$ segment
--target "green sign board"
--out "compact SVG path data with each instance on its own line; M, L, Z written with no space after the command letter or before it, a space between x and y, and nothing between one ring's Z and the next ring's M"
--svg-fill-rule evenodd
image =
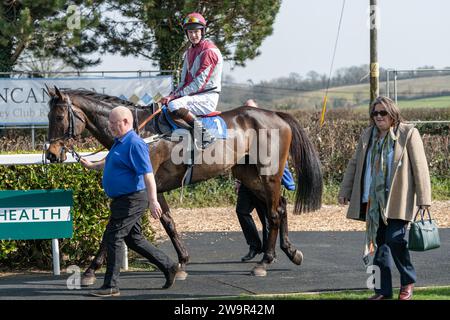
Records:
M18 190L14 191L0 191L0 240L19 240L42 239L48 239L71 238L73 233L72 221L73 199L73 195L72 190Z

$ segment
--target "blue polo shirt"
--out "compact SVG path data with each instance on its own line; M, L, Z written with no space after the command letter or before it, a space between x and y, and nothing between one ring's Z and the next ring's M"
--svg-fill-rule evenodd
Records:
M293 176L289 169L287 161L286 163L283 174L281 183L287 190L292 191L296 189L296 187Z
M114 143L107 156L105 162L102 184L107 195L112 198L142 190L146 188L144 181L144 174L153 172L150 160L148 147L142 139L131 129L123 137L114 139Z

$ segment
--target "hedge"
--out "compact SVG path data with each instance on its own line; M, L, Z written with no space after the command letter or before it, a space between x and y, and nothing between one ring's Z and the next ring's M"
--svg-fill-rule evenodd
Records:
M74 233L72 239L63 239L60 243L60 250L62 258L62 265L78 264L82 265L88 262L99 246L109 215L109 201L101 187L101 178L102 172L96 171L89 171L76 164L53 164L55 165L9 166L0 166L0 190L60 189L72 189L74 200ZM51 253L51 242L47 240L5 241L0 241L0 263L5 268L32 266L40 268L50 268L52 260ZM144 223L146 236L152 238L152 232L147 223Z

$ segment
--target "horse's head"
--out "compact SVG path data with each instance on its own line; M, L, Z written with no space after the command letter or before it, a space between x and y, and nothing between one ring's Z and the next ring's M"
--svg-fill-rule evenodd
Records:
M56 162L62 162L67 159L66 152L73 149L72 148L74 141L82 132L85 128L86 124L86 119L84 113L78 108L73 105L69 95L66 93L62 92L55 86L54 90L47 88L50 97L49 106L50 110L48 114L49 123L48 136L48 143L46 151L46 159L53 163Z

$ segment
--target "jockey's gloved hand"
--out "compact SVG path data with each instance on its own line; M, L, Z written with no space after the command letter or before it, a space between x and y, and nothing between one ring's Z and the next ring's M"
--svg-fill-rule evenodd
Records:
M174 95L170 94L171 95L161 98L161 100L159 102L163 105L167 105L169 102L175 98Z

